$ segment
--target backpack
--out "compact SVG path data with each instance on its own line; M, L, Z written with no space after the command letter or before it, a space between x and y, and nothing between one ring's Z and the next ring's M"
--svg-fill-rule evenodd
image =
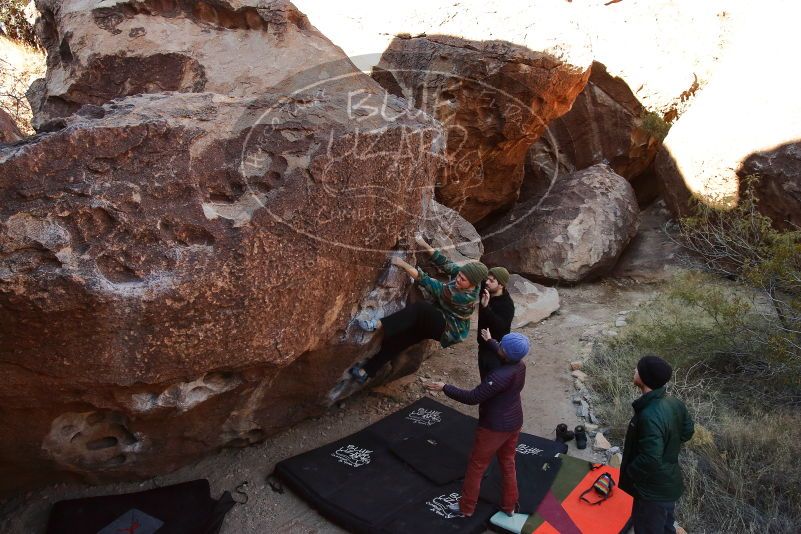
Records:
M580 499L592 505L596 505L600 504L609 498L612 494L615 483L612 477L609 473L602 473L595 481L591 487L586 490L580 495ZM589 500L584 496L594 490L600 497L598 500L594 501Z

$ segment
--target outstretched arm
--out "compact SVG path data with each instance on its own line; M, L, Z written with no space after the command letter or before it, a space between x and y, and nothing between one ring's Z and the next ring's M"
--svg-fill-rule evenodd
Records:
M391 260L391 264L396 266L404 270L415 280L420 280L420 273L417 269L406 262L401 258L397 256L392 256Z
M437 267L450 276L456 276L461 268L449 260L438 250L430 246L421 235L417 234L414 239L422 249L431 256L431 260Z

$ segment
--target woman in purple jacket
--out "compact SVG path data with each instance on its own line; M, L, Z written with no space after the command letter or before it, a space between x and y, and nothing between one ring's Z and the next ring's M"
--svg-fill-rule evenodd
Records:
M501 510L509 516L514 515L519 496L515 467L515 456L518 437L522 427L523 417L520 393L524 387L526 367L520 360L529 352L529 338L519 333L507 334L498 342L490 338L489 332L485 330L481 333L497 352L503 364L486 376L476 388L468 391L440 382L427 383L427 388L433 391L442 391L449 397L462 403L479 406L479 423L475 434L474 443L464 480L459 504L453 504L451 510L469 517L474 513L479 494L481 480L493 456L497 455L503 477L503 491Z

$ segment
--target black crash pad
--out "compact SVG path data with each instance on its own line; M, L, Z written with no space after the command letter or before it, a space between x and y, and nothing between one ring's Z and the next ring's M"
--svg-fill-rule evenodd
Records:
M360 533L482 533L490 516L498 509L494 498L480 501L472 518L456 517L447 511L447 505L458 501L464 469L471 449L477 420L426 397L345 438L280 462L276 467L276 474L289 487L332 521L353 532ZM566 450L564 444L521 433L521 443L536 445L543 457L553 458ZM491 483L493 475L491 468L486 479ZM521 498L524 491L526 484L521 487Z
M118 534L122 533L149 534L215 534L220 530L225 516L235 503L228 492L224 492L219 501L211 498L208 480L196 480L190 482L134 493L84 498L57 502L51 510L46 534Z

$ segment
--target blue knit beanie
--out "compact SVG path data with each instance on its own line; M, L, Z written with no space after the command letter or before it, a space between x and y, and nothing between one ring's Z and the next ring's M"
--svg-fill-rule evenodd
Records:
M519 362L522 358L526 356L529 350L529 340L527 336L519 333L511 333L506 335L501 339L500 344L508 359L514 362Z

